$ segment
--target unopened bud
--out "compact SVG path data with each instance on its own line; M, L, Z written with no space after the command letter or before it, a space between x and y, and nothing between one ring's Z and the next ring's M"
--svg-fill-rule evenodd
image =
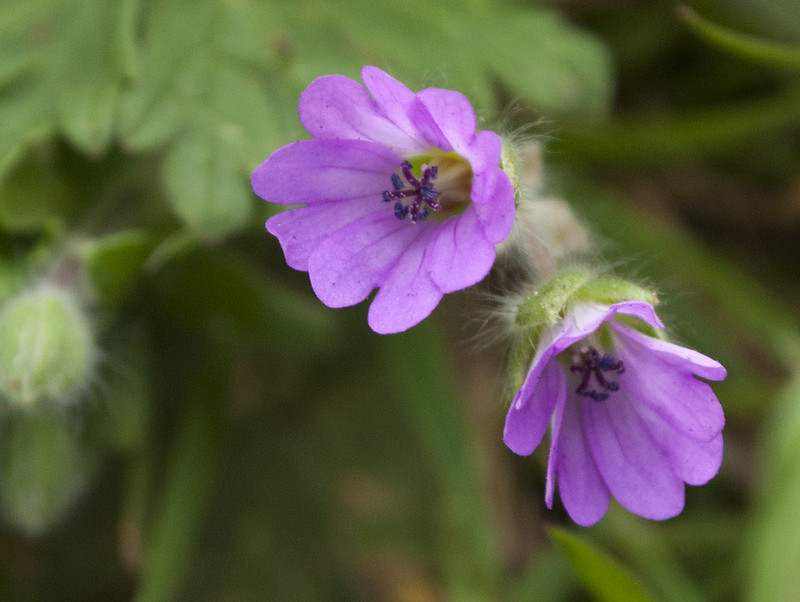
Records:
M589 233L565 200L546 196L542 190L542 170L539 145L534 144L514 146L515 167L513 180L517 194L517 211L514 226L510 236L497 247L502 255L511 259L512 265L523 270L523 277L547 278L555 274L559 266L575 259L589 256L592 250ZM504 156L509 146L504 145Z
M0 308L0 394L6 401L19 406L30 406L47 399L61 401L70 400L87 382L93 362L94 351L90 325L87 319L70 293L53 287L43 287L11 298Z
M59 522L85 490L100 464L98 449L86 445L70 427L64 415L56 411L31 412L20 412L6 417L2 424L0 447L0 509L6 521L29 535L40 535Z

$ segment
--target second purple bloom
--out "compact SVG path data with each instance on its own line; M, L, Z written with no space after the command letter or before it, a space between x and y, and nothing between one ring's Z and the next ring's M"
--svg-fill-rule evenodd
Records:
M477 132L476 114L467 98L456 91L431 88L416 93L374 66L362 69L364 85L341 75L327 75L312 82L299 98L299 117L314 139L298 141L278 149L252 173L252 190L271 203L302 205L268 219L267 230L278 238L290 267L309 272L312 288L321 301L332 308L357 304L378 288L368 312L369 326L379 334L406 331L429 315L445 294L471 286L485 277L495 260L495 245L504 240L511 230L515 208L514 186L501 165L503 140L492 131Z
M546 502L551 508L557 479L561 499L572 520L583 526L593 525L605 514L612 496L631 512L650 519L667 519L680 513L684 506L684 483L701 486L716 474L722 461L724 416L722 408L709 385L696 378L723 380L727 373L722 365L700 353L648 335L635 328L656 330L664 327L649 302L633 301L605 304L583 301L572 304L563 318L542 331L531 366L508 411L503 439L511 450L521 455L531 454L540 443L547 428L551 426L551 446L547 471Z

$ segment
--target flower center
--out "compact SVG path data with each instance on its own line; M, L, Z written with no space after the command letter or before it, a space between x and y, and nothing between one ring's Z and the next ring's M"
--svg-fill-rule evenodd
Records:
M383 191L382 202L393 203L394 215L401 220L408 218L412 223L424 222L432 212L455 212L462 211L470 201L472 174L469 164L454 153L441 153L418 158L419 170L415 173L413 164L405 159L400 165L400 174L394 172L391 176L392 189Z
M399 219L404 219L407 215L413 224L425 220L429 214L428 209L439 212L441 205L437 199L441 193L430 184L436 179L438 172L438 166L421 165L422 176L419 180L412 172L413 164L404 160L401 164L401 171L408 185L404 185L402 179L398 174L392 174L391 179L393 190L387 190L383 192L383 202L394 202L394 214ZM410 198L409 204L404 204L401 200Z
M619 375L626 371L622 360L617 360L610 354L601 355L594 347L583 346L572 356L572 363L569 367L570 372L582 375L580 383L575 392L581 396L588 397L598 402L606 400L612 392L620 389L618 382L606 379L605 372L615 372ZM597 388L590 388L593 380L597 384Z

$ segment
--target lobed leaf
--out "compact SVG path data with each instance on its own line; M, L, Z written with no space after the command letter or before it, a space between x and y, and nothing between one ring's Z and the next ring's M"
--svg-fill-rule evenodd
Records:
M171 208L191 229L202 236L221 237L243 226L249 219L253 199L245 174L265 157L267 150L278 145L276 119L262 71L270 53L261 27L265 16L255 3L243 1L222 3L210 0L195 2L174 0L157 4L147 17L138 78L122 99L119 126L123 141L130 148L144 150L171 142L166 155L163 174Z
M0 28L0 145L0 177L34 143L47 138L59 130L74 144L85 152L96 154L104 150L112 140L118 95L129 70L133 51L131 34L136 0L109 2L102 0L43 0L35 3L22 0L8 0L4 2Z
M134 0L120 0L113 2L98 0L72 0L63 2L55 16L59 25L46 61L47 88L55 95L55 111L59 126L72 143L88 153L97 154L107 147L113 135L117 103L133 52L132 41L129 33Z
M221 237L236 230L247 222L251 213L253 197L240 168L240 158L242 154L241 140L236 137L237 130L218 123L216 130L196 124L181 135L170 148L163 167L166 187L169 194L168 201L173 210L191 230L202 236Z

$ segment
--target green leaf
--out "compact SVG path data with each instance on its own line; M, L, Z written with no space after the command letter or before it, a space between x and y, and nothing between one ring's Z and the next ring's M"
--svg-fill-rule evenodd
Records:
M748 591L745 599L755 602L763 600L797 600L800 596L800 582L797 578L797 568L800 564L800 547L796 544L800 538L800 514L797 510L797 501L800 497L800 474L797 469L800 458L800 373L796 373L793 379L774 401L772 413L761 449L765 452L764 468L754 489L756 493L755 513L750 531L747 552L748 565L751 569Z
M19 264L15 262L0 259L0 305L15 292L17 291L22 281L19 271Z
M248 221L254 202L254 197L240 168L243 149L236 128L220 124L214 129L197 124L182 134L170 149L163 168L169 203L174 211L192 231L202 236L221 237L236 230Z
M118 96L125 77L131 68L133 30L136 0L109 2L102 0L5 0L0 18L0 143L0 177L33 144L50 136L59 128L78 148L91 153L99 153L107 147L112 137Z
M215 131L223 125L240 130L239 138L258 141L268 147L278 145L275 134L278 129L264 77L264 67L271 53L264 30L266 14L260 4L247 0L220 2L213 0L168 0L154 5L146 16L143 26L145 34L136 78L122 100L119 124L121 134L127 146L137 149L148 149L162 145L189 124Z
M47 20L57 6L59 0L52 0L36 3L19 0L4 1L0 26L0 106L0 178L23 155L28 146L47 137L55 128L55 118L52 111L52 92L44 87L42 80L42 66L46 58L46 45L51 39L52 33ZM40 35L31 35L36 31Z
M180 428L169 455L164 484L154 515L152 529L146 545L146 555L135 598L139 602L152 602L175 599L185 572L191 565L192 553L202 526L204 514L210 502L223 448L223 417L219 401L224 398L219 371L209 368L202 373L206 376L194 388L193 395L180 422Z
M153 246L144 230L127 230L107 236L86 241L81 245L80 252L88 275L97 293L107 302L116 302L129 290L141 273L143 263Z
M48 96L39 85L27 82L0 96L0 179L22 157L27 149L50 136L55 129L55 121L50 110Z
M509 593L502 599L510 601L534 602L540 600L570 600L579 599L577 594L581 591L581 582L571 567L570 562L565 552L560 547L552 547L541 552L525 568L525 572L508 587Z
M738 23L762 36L793 42L800 40L800 4L793 0L725 0L721 2L692 2L691 5L718 14L722 14L733 22Z
M703 39L709 43L738 56L764 64L793 69L800 69L800 47L777 43L754 36L738 33L715 24L703 18L686 6L680 6L679 15L690 28Z
M573 160L589 160L598 163L619 165L622 161L634 164L661 164L670 159L684 160L728 153L747 153L753 139L797 125L800 121L800 90L792 88L774 95L729 106L711 108L669 115L652 115L645 117L629 117L606 124L563 133L551 147L554 151Z
M423 452L430 458L432 470L442 489L442 510L441 561L449 582L450 595L457 600L490 600L499 581L500 559L488 518L487 502L477 473L474 442L463 404L456 393L458 389L446 360L447 356L439 334L428 321L402 333L381 338L378 343L383 365L390 367L387 377L394 387L400 409L407 416L407 424L413 431Z
M552 539L564 549L568 556L574 569L581 578L588 591L598 600L612 602L646 601L654 599L633 576L617 562L603 552L592 546L580 538L562 529L554 528L549 531Z
M527 8L513 8L501 3L425 2L421 0L376 5L368 0L348 2L347 8L330 3L320 6L351 40L343 51L361 50L360 60L384 66L410 86L436 86L456 89L468 95L478 108L492 109L497 78L508 87L513 95L522 95L540 111L550 115L607 110L611 94L611 73L608 53L599 41L569 25L555 11ZM390 25L407 22L411 15L426 15L415 21L413 34L407 28ZM397 52L412 43L413 51Z
M702 602L707 599L708 583L704 582L698 583L693 576L707 567L690 565L695 555L705 556L704 544L711 550L717 545L722 548L727 547L727 542L720 544L718 540L723 531L706 516L697 517L696 508L688 508L680 520L665 523L646 520L632 514L617 504L612 504L606 516L592 531L593 541L602 542L606 548L615 550L640 579L647 583L649 591L659 600L682 602ZM673 534L680 529L692 530L688 525L691 520L695 521L694 537L691 544L676 543ZM722 553L708 561L727 562L727 557L720 560ZM725 522L719 509L714 507L715 515L720 515L718 522ZM687 574L686 566L691 566L692 575Z
M511 11L453 5L439 6L417 0L402 5L380 4L359 0L342 5L325 2L289 3L259 3L252 0L170 0L155 4L143 22L144 40L136 76L120 102L119 130L125 144L136 150L150 149L169 143L164 171L165 183L174 212L200 236L222 237L240 228L249 220L252 198L245 176L274 149L299 134L296 106L298 93L316 76L336 72L358 77L358 67L365 63L396 65L411 85L430 77L432 56L447 79L446 86L467 92L481 106L490 106L495 80L499 77L517 92L527 95L541 109L549 112L594 111L606 108L610 95L610 78L606 53L597 42L573 29L548 11ZM414 27L415 52L398 52L412 35L405 29L386 25L403 22L410 14L427 14ZM452 47L464 49L457 60L452 59ZM512 51L500 52L511 44Z
M339 324L334 313L318 302L300 294L266 274L257 265L241 256L217 250L213 253L201 250L188 254L166 266L153 278L158 312L177 322L201 330L212 329L224 336L261 345L268 344L272 350L306 355L328 349L337 338Z
M50 162L38 160L30 154L7 172L5 178L0 179L0 226L12 232L59 231L70 214L70 202L69 186ZM41 154L53 156L52 148L43 148Z
M482 21L473 19L468 22L474 27L471 37L474 43L471 49L483 61L483 71L496 74L516 94L520 94L539 111L549 116L602 112L609 108L612 92L612 73L610 55L599 40L569 25L555 12L537 9L495 10Z
M125 145L135 149L149 149L174 140L168 149L163 172L171 206L190 228L203 236L219 237L236 230L248 221L253 203L246 174L279 143L280 119L275 113L263 70L269 51L263 31L264 13L258 4L242 0L230 2L172 0L156 4L147 16L144 26L146 32L138 76L122 101L119 126Z
M136 0L119 0L112 2L101 0L66 0L55 16L60 38L49 51L47 61L48 88L56 95L56 113L60 127L75 145L90 153L98 153L107 147L112 137L117 104L124 78L130 70L133 52L132 30L133 32Z

